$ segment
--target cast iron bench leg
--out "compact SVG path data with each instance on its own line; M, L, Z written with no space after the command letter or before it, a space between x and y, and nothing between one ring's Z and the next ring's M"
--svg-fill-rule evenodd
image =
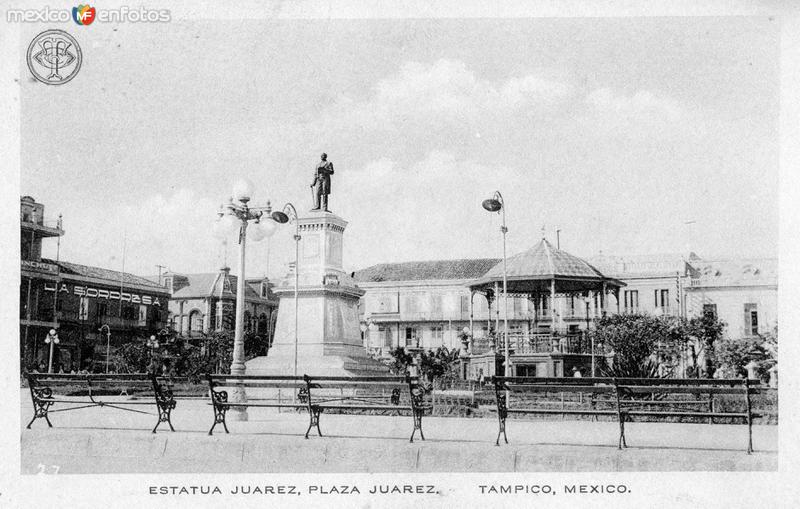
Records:
M25 428L31 429L31 426L37 418L44 418L46 421L49 427L53 428L48 416L48 409L54 403L47 401L42 401L38 398L50 398L52 395L52 389L45 387L42 388L36 387L31 388L34 410L34 416Z
M53 427L46 413L42 415L37 414L36 412L35 414L31 420L26 427L27 429L31 429L31 426L33 423L37 418L41 418L43 417L46 421L49 427Z
M506 420L508 412L507 411L506 394L501 394L498 389L496 392L498 411L499 428L495 446L499 446L499 441L501 433L503 435L505 443L508 444L506 432Z
M159 411L159 416L158 421L152 431L152 433L156 433L157 429L162 422L166 422L169 426L171 431L175 431L173 426L171 423L171 410L174 406L167 405L163 407L159 405L158 409Z
M211 428L208 433L209 435L213 435L213 431L217 424L222 424L225 431L225 433L229 433L226 423L226 412L228 408L225 406L220 405L218 410L216 407L214 408L215 418L214 422Z
M305 434L305 438L308 439L309 432L311 431L312 427L316 427L320 437L323 436L320 429L319 424L319 416L322 410L321 408L312 406L309 413L310 417L310 421L309 426Z
M421 439L424 441L425 439L422 428L422 410L413 410L414 428L409 442L413 443L415 434L417 430L419 430Z

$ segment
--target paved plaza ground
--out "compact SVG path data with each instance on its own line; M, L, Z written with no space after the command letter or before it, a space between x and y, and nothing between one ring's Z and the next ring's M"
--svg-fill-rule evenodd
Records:
M753 426L755 454L746 455L747 426L739 425L656 423L631 423L626 426L628 450L617 450L618 423L568 420L536 421L512 419L507 426L510 445L494 446L498 420L491 418L425 417L423 425L426 441L408 442L413 423L410 416L322 415L320 422L324 437L302 438L309 421L306 413L279 413L270 409L250 409L248 422L229 422L230 435L218 426L213 437L206 434L213 421L213 410L202 400L180 400L173 414L174 434L163 425L157 434L151 433L156 417L106 408L91 408L51 414L52 428L38 419L29 431L24 428L32 414L27 389L21 395L21 418L22 474L35 473L44 466L57 466L60 473L137 473L160 472L180 473L339 472L472 472L683 471L768 471L777 469L778 426Z

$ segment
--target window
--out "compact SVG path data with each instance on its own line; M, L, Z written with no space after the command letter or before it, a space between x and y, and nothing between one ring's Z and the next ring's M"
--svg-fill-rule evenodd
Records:
M626 312L634 312L638 310L639 304L638 294L638 290L624 290L624 308Z
M441 325L431 326L431 336L433 345L431 346L437 347L443 345L443 328Z
M106 316L107 316L107 308L108 306L106 302L98 302L97 305L97 318L100 319Z
M414 348L419 346L417 342L417 333L416 328L412 327L405 327L405 346L408 347L414 347Z
M749 303L744 305L744 311L745 315L744 317L745 327L744 331L746 335L757 335L759 331L758 326L758 313L757 304L753 303Z
M189 318L189 322L190 332L203 332L203 320L200 311L195 310L190 313Z
M669 308L670 303L669 302L669 289L663 289L659 290L654 290L655 302L655 308Z
M715 318L717 317L717 308L716 304L704 304L703 307L703 316L709 316Z

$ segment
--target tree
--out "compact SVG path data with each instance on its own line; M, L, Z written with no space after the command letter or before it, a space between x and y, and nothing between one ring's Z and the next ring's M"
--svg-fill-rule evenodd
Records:
M706 312L701 316L692 318L687 325L687 331L689 338L694 341L687 341L692 359L692 365L694 373L699 377L701 373L698 364L698 358L703 354L704 362L703 370L706 377L712 377L715 370L714 361L714 351L715 345L723 336L726 324L718 319L714 313Z
M458 349L449 350L443 346L434 351L432 350L420 350L416 355L417 361L416 365L419 370L420 377L430 383L432 383L454 377L458 360ZM392 361L390 367L393 373L398 374L405 374L411 366L415 364L415 356L408 352L402 347L397 347L389 352Z
M761 380L767 380L769 376L768 372L770 368L777 364L777 325L771 332L757 337L736 339L720 341L714 350L714 360L717 364L723 378L731 378L747 376L746 366L751 362L756 362L756 372Z
M399 347L398 347L389 351L389 355L391 359L391 363L389 367L392 373L397 374L403 374L407 372L409 367L413 364L414 359L412 355L406 351L404 347Z
M438 348L435 352L430 350L426 353L425 351L420 352L419 365L421 375L429 382L439 381L440 385L445 379L452 378L455 372L459 357L459 353L457 349L451 351L443 346Z
M673 317L657 317L646 314L621 314L602 317L593 332L596 344L602 345L613 353L613 362L610 368L603 368L605 376L643 378L653 378L672 375L674 366L673 357L685 335L685 329L682 321Z

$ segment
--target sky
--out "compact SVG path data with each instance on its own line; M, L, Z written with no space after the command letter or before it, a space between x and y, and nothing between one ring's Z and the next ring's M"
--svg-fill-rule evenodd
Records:
M301 215L311 208L311 174L323 150L335 166L329 208L349 222L344 238L344 263L347 271L387 262L501 256L500 217L481 209L480 202L499 190L505 198L509 256L533 246L544 234L552 241L560 228L562 248L578 256L692 252L708 258L778 256L778 213L779 27L768 17L617 18L172 21L167 24L95 24L76 33L85 58L79 75L65 86L46 86L30 78L21 84L21 193L42 202L50 219L62 213L65 231L58 256L63 260L115 269L128 271L150 276L159 264L179 273L213 272L225 263L237 270L235 240L224 246L210 234L218 208L240 176L255 183L254 205L294 203ZM268 241L248 244L247 275L281 277L294 254L291 225L283 227ZM55 241L45 241L45 256L55 257ZM22 40L34 38L37 26L25 26Z

